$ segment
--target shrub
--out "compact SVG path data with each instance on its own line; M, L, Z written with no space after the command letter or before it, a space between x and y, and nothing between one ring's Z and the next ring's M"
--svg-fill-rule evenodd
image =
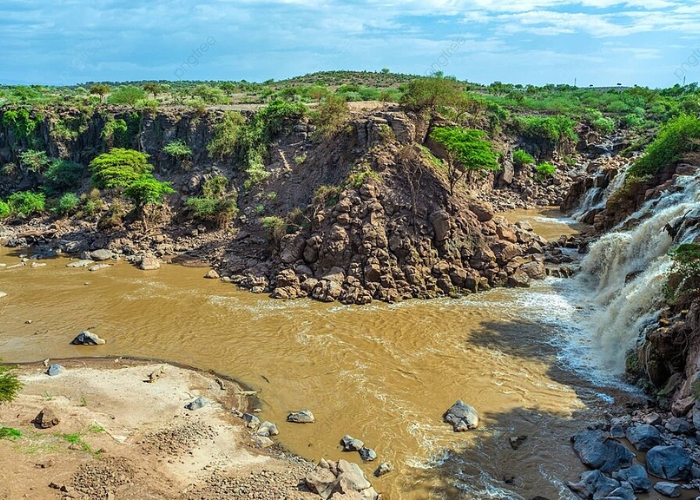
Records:
M446 77L440 73L433 76L415 79L409 83L405 92L399 101L402 106L410 111L421 112L425 110L435 111L440 106L454 106L464 97L461 87L457 80L451 77Z
M346 99L342 96L331 94L326 97L318 106L312 117L313 122L316 127L315 135L320 138L331 135L342 128L346 121L349 115L349 110Z
M670 253L673 263L668 276L667 281L664 287L664 293L667 301L672 304L677 305L685 305L690 303L700 292L700 244L694 243L687 243L679 246Z
M228 180L226 177L219 175L214 176L205 180L202 186L202 191L205 197L214 199L218 198L223 197L227 190L228 186Z
M527 165L535 164L535 159L529 154L522 150L518 149L513 152L513 163L517 168L521 168Z
M270 216L262 219L262 223L263 227L267 233L269 240L276 243L279 242L286 233L287 226L285 220L279 217L275 216Z
M7 198L7 202L13 214L19 217L25 218L44 211L45 207L45 195L41 193L37 193L29 191L15 192Z
M177 140L169 143L163 147L163 152L175 158L180 159L192 156L192 151L183 140Z
M556 172L556 167L552 164L547 162L543 162L535 166L536 177L540 181L544 180L545 178L553 176Z
M17 397L23 386L14 372L15 366L0 365L0 403L5 402L11 402ZM4 427L3 427L3 429L9 429Z
M548 142L550 146L560 149L564 146L578 141L578 137L574 130L576 123L571 118L564 116L557 116L553 117L519 117L515 119L515 125L517 130L525 137L536 140L543 140Z
M342 191L342 187L340 186L322 185L315 191L313 199L313 203L316 205L334 205L338 203L339 197Z
M237 202L235 194L223 199L216 199L204 197L190 197L186 202L186 206L191 212L194 218L204 221L215 221L219 227L223 228L229 223L238 212Z
M8 203L4 202L5 201L0 200L0 219L8 217L11 213L11 209Z
M132 183L144 175L152 170L153 166L147 162L148 155L142 153L134 150L115 148L109 152L101 154L90 163L90 167L92 171L92 180L96 187L101 189L108 188L128 187Z
M45 189L50 194L57 194L62 193L68 190L75 189L79 187L85 174L85 166L65 159L57 159L52 162L44 174Z
M51 161L46 152L33 150L30 150L20 153L19 157L22 165L24 165L29 172L43 173L44 171Z
M245 119L241 113L234 111L229 111L224 116L223 121L215 125L211 142L207 146L207 150L211 156L220 158L233 156L237 151L237 149L245 123Z
M131 105L131 106L135 105L137 101L142 100L146 98L146 93L142 88L130 85L126 85L120 87L109 96L108 101L111 104Z
M170 182L163 182L156 179L149 173L143 175L130 184L124 191L124 195L133 202L137 210L142 212L144 207L148 205L160 205L166 196L175 192L172 188Z
M679 160L688 152L700 150L700 118L689 115L681 115L662 126L655 140L647 147L645 155L638 159L630 168L630 173L637 176L648 175L655 175L663 169Z
M55 212L59 215L66 215L76 210L80 203L80 198L76 194L72 193L65 193L59 200L58 204L55 209Z

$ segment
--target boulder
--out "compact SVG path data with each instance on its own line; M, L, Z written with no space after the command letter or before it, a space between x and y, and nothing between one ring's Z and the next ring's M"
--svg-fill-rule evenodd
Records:
M157 270L161 268L160 262L157 258L153 257L148 257L144 256L141 261L139 268L145 271L153 270Z
M666 422L665 427L668 431L674 434L690 434L693 428L689 422L685 418L673 417Z
M279 432L275 424L270 422L266 421L259 426L256 432L257 435L267 437L271 436L275 436L279 434Z
M603 472L612 472L624 467L631 467L635 456L621 444L613 439L606 439L602 431L598 430L593 431L584 431L572 436L573 448L575 453L584 464L594 469L598 469Z
M373 449L365 447L362 447L359 451L360 456L362 460L367 461L367 462L376 460L377 456L377 454Z
M604 498L609 493L620 487L620 483L613 479L607 477L598 470L594 470L582 473L579 483L567 483L567 486L578 496L583 499L597 498L595 499Z
M380 465L375 471L374 474L376 477L380 477L389 473L393 471L393 466L389 463L386 462L381 464Z
M450 231L450 217L448 213L442 209L438 211L434 212L430 215L430 221L433 227L435 235L435 239L437 243L441 243L447 239Z
M692 471L692 460L688 452L684 449L678 446L658 446L651 449L647 454L646 461L649 474L664 479L675 481L686 481L691 477Z
M101 263L102 264L97 264L92 266L88 268L88 271L93 272L99 271L111 267L111 264Z
M93 264L94 264L94 260L82 259L81 260L75 261L70 263L66 265L66 267L71 268L83 268L88 267Z
M455 432L463 432L478 427L479 419L477 411L472 407L468 405L461 400L457 400L455 404L444 413L443 417L444 421L452 424Z
M343 451L360 451L364 447L364 443L360 440L354 438L349 435L346 435L342 438L341 443L343 447Z
M35 418L33 422L36 426L42 429L47 429L59 424L61 420L59 416L54 412L54 410L48 407L44 407L41 411Z
M669 482L662 482L655 483L654 490L662 495L673 498L676 498L681 496L682 491L681 487L677 484Z
M75 337L71 342L72 345L83 345L87 346L102 345L106 344L105 340L93 333L88 331L83 331Z
M265 449L275 444L269 437L263 436L254 435L252 438L253 445L259 449Z
M96 250L90 253L90 257L95 261L102 261L109 260L115 257L115 253L110 250L104 249L99 249L101 250Z
M246 423L246 427L253 429L257 429L260 425L260 421L258 417L257 416L250 413L245 413L241 416Z
M328 499L332 494L335 486L336 476L329 469L318 466L315 470L309 473L305 478L305 482L310 491L319 495L324 500Z
M628 484L630 483L623 482L620 486L604 496L598 497L602 500L636 500L637 498L634 493L633 488Z
M647 492L651 489L652 485L651 481L648 476L646 470L643 466L636 464L629 468L623 469L613 473L613 478L620 481L627 481L633 489L633 491L638 493Z
M627 429L626 436L635 449L639 451L647 451L656 446L661 445L661 437L659 431L654 426L646 424L642 424L640 425L634 426Z
M202 397L197 397L195 400L185 405L185 408L192 411L200 409L206 406L208 406L212 403L207 399Z
M47 374L50 376L54 376L58 375L64 371L65 371L65 369L62 365L58 364L52 364L48 367Z
M205 275L204 278L209 279L220 279L220 277L219 273L215 270L211 269L213 270L209 270Z
M298 423L315 423L315 418L311 411L307 409L304 409L297 412L293 412L289 414L287 418L287 422Z

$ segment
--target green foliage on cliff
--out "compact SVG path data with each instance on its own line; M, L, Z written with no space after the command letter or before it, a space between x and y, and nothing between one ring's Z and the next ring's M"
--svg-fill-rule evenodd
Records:
M38 151L30 149L19 154L19 157L22 165L27 168L28 171L42 174L51 161L45 151Z
M175 193L171 186L171 182L163 182L156 179L149 173L143 175L128 185L124 192L124 196L132 201L136 207L137 211L141 211L146 205L157 205L161 204L165 197L169 194Z
M7 217L11 215L11 209L8 203L4 202L5 201L0 200L0 219L6 218Z
M516 168L521 168L527 165L535 164L535 159L529 154L522 150L518 149L513 151L513 163Z
M535 140L541 140L547 142L549 146L560 150L572 146L578 141L578 137L575 131L576 122L568 116L558 116L545 117L531 116L519 116L514 119L513 124L516 132L528 139Z
M349 110L346 98L339 95L328 95L318 106L312 115L312 122L317 127L314 136L319 139L330 136L342 128L349 116Z
M169 143L163 147L163 152L175 158L180 159L192 156L192 151L186 143L182 140L177 140Z
M229 111L225 113L222 121L214 126L213 137L207 146L207 149L210 155L217 158L231 157L236 154L240 139L244 129L245 123L245 119L242 114L236 111Z
M135 105L138 101L146 98L146 93L142 88L132 85L124 85L113 91L107 100L109 104L131 105L131 106Z
M90 163L90 167L92 172L92 180L95 186L101 189L108 188L125 188L144 175L150 173L153 168L147 161L148 155L142 153L134 150L118 148L114 148L110 152L101 154Z
M222 176L215 176L203 182L202 189L203 196L199 197L191 197L187 199L186 205L193 218L203 221L216 222L218 226L222 228L229 224L233 217L238 213L237 200L237 191L228 192L228 180Z
M654 175L666 167L671 165L679 160L688 152L700 150L700 118L684 114L666 123L660 130L652 144L647 147L645 155L638 159L630 168L630 173L640 176L645 175Z
M537 180L542 181L549 177L553 176L556 172L556 167L552 164L547 162L543 162L535 166L535 171Z
M7 204L9 205L12 215L23 218L26 218L44 211L46 198L44 194L30 191L22 191L11 194L7 199Z
M51 162L44 174L44 185L43 189L50 195L56 195L79 187L86 172L85 166L65 159L56 159Z
M667 301L672 304L680 306L688 305L694 299L700 295L700 244L692 243L682 244L670 252L673 263L668 275L667 281L664 287L664 293Z
M4 128L12 133L15 139L15 147L22 145L34 149L41 149L44 140L38 135L39 127L42 122L42 118L40 114L36 112L33 117L29 110L25 108L18 109L11 109L4 112L2 119L2 124Z
M438 73L432 76L415 79L409 82L404 93L399 102L406 110L417 112L428 111L436 111L438 107L446 106L445 107L457 105L466 98L461 85L454 77L446 77L442 73Z
M19 394L23 386L18 377L14 372L15 366L0 365L0 403L13 401Z

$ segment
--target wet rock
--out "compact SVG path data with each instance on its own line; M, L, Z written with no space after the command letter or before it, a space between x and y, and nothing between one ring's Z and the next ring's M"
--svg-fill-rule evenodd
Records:
M97 264L90 267L87 269L91 272L94 272L109 268L110 266L111 268L111 264L106 264L102 263L104 264Z
M376 477L380 477L389 473L393 471L393 466L389 463L385 462L385 463L380 464L378 468L375 470L374 474Z
M362 460L367 461L367 462L376 460L377 456L377 454L373 449L365 447L362 447L359 451L360 456Z
M156 270L160 269L161 265L159 260L157 258L144 256L141 261L139 265L140 269L145 271Z
M689 422L685 419L676 417L672 417L666 422L665 427L668 431L674 434L690 434L692 430L692 427Z
M257 429L260 425L260 421L258 417L250 413L245 413L241 416L246 423L246 427L253 429Z
M71 342L72 345L84 345L86 346L103 345L107 342L94 333L88 331L83 331L75 337Z
M579 497L586 500L592 498L600 499L605 497L605 496L621 486L619 482L602 474L599 470L595 470L582 473L579 483L567 483L567 486Z
M83 268L88 267L93 264L94 264L94 260L82 259L77 261L69 263L66 267L71 268Z
M654 490L662 495L673 498L681 497L682 490L680 486L674 483L661 481L654 485Z
M343 447L343 451L360 451L364 447L364 443L360 440L354 438L349 435L346 435L342 438L341 443Z
M656 446L661 445L661 437L659 431L654 426L646 424L642 424L628 428L626 435L627 438L634 447L639 451L647 451Z
M198 397L193 401L191 402L186 405L185 406L186 409L193 411L200 409L206 406L210 406L211 402L207 399L202 397Z
M5 292L0 291L0 298L2 298L8 295L7 294L6 292Z
M695 403L695 398L691 396L686 398L675 401L672 406L672 414L676 417L682 417L688 414L688 413L693 407Z
M62 365L58 364L52 364L48 367L47 374L50 376L56 376L65 371L65 369Z
M620 486L604 496L598 497L602 500L636 500L637 497L635 495L632 487L627 483L623 481Z
M638 493L647 492L651 489L652 485L651 481L648 476L646 470L643 466L636 464L629 468L623 469L613 473L613 478L620 481L625 481L630 484L634 492Z
M461 400L459 400L442 416L445 422L452 424L455 432L463 432L477 427L479 422L478 412L472 407L468 405Z
M647 454L646 460L648 473L660 478L675 481L684 481L690 479L692 472L692 461L690 456L686 450L678 446L658 446L651 449Z
M315 423L315 418L311 411L307 409L304 409L297 412L293 412L288 415L287 420L288 422L299 423Z
M80 253L88 250L89 246L87 240L77 240L65 241L59 241L59 248L62 252L69 253Z
M594 469L598 469L604 472L612 472L621 468L631 466L635 456L620 443L612 439L606 439L602 431L598 430L592 431L584 431L572 436L573 448L575 453L584 464Z
M33 422L36 426L42 429L47 429L55 426L59 424L61 420L54 410L48 407L44 407L41 411L35 418Z
M266 437L275 436L279 434L279 432L275 424L270 422L266 421L259 426L256 432L257 435Z
M90 253L91 259L95 261L104 261L112 259L117 256L111 250L103 249L99 249L101 250L96 250Z
M626 437L624 428L623 426L618 424L619 425L614 425L611 427L609 432L611 437L617 439L625 438Z
M220 277L219 273L215 270L211 269L213 270L209 270L205 275L204 278L209 279L220 279Z
M527 436L519 436L517 437L511 437L509 440L510 445L513 450L518 450L523 443L527 440Z

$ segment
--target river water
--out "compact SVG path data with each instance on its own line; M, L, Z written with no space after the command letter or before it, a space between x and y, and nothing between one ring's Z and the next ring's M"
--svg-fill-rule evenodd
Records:
M454 299L383 304L358 307L301 300L284 302L238 290L236 286L202 278L206 270L169 265L148 274L122 262L99 272L67 268L68 258L41 259L46 267L0 269L0 289L9 295L0 300L0 357L13 362L77 356L130 355L174 361L227 374L260 391L263 419L278 423L280 443L309 460L345 458L359 463L357 453L343 453L338 441L347 433L377 450L379 461L363 466L369 476L380 462L392 462L395 472L372 482L388 499L489 498L573 498L564 485L565 480L577 480L583 469L571 450L569 437L622 398L625 392L606 385L604 373L596 380L595 373L577 361L590 357L579 322L575 281L547 279L526 290L501 289ZM483 421L477 430L456 435L440 416L459 398L478 409ZM508 217L529 220L547 237L576 231L558 220L547 220L542 213L516 213ZM90 329L107 340L106 346L84 348L68 344L81 329ZM288 411L311 408L318 422L310 426L285 423ZM21 250L1 249L0 263L16 264ZM528 436L519 449L511 448L510 437Z

